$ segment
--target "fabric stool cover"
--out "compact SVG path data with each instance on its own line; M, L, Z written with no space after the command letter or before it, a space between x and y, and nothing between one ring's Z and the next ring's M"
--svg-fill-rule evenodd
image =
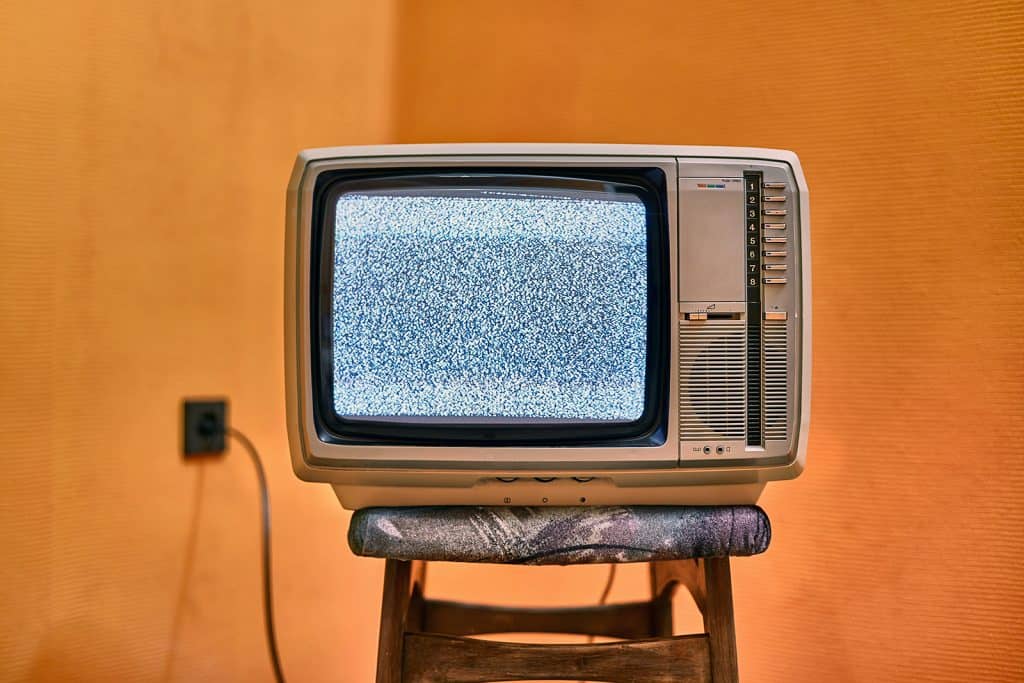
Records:
M769 518L760 507L749 505L737 506L515 507L426 507L366 508L353 513L348 538L352 551L357 555L405 560L523 564L574 564L635 562L753 555L766 551L771 535Z

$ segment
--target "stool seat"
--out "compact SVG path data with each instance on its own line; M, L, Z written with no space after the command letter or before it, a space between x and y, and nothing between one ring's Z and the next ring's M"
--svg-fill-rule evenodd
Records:
M348 538L352 551L358 555L407 561L411 560L543 565L643 562L754 555L766 551L772 534L768 516L756 505L737 506L520 507L487 507L453 506L389 508L366 508L353 513Z

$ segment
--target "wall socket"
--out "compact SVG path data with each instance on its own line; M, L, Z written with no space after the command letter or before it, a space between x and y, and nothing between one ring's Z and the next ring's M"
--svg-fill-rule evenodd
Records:
M226 448L227 412L228 402L226 398L183 398L182 403L182 452L185 459L223 454Z

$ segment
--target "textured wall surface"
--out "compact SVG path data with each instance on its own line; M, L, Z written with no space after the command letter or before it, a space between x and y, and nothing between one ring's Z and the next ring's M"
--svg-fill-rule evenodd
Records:
M743 145L791 148L800 155L811 189L814 283L814 397L808 471L798 480L771 486L761 502L774 521L775 540L766 555L734 562L741 672L749 681L1019 680L1024 676L1020 563L1024 550L1024 462L1015 444L1024 434L1022 399L1022 264L1024 9L1019 2L830 2L652 3L527 1L515 3L406 2L399 14L399 77L396 95L397 136L402 141L557 141ZM465 569L441 567L432 576L436 586L444 580ZM639 577L623 577L623 590Z
M774 522L775 539L767 554L734 562L741 670L748 681L1015 680L1024 675L1019 624L1024 606L1018 566L1024 551L1024 464L1013 446L1024 434L1021 292L1024 18L1020 3L699 3L527 2L158 3L146 7L95 2L0 6L0 383L3 458L0 462L0 680L269 680L259 609L257 494L251 467L239 449L221 461L185 468L177 458L177 399L187 393L230 393L234 420L263 450L274 501L278 631L290 681L364 681L372 679L382 563L351 557L343 541L348 519L327 487L297 482L285 454L281 317L283 190L296 150L310 146L398 141L583 141L780 146L799 152L811 185L814 240L815 392L809 469L800 480L771 487L762 501ZM589 603L601 591L602 567L500 568L447 565L431 568L432 593L516 603ZM639 599L647 588L642 566L624 566L611 599ZM695 610L680 606L678 628L697 629Z
M376 562L353 560L343 542L347 519L330 490L297 482L285 452L282 353L283 216L285 187L297 149L327 144L388 141L394 7L387 3L211 3L200 0L169 3L66 2L60 7L6 2L0 9L0 308L2 312L0 508L0 680L236 681L270 679L259 608L258 501L253 469L240 448L222 461L186 468L178 455L177 399L188 393L232 395L233 421L262 447L275 505L275 540L280 641L291 681L361 681L369 679L381 572Z

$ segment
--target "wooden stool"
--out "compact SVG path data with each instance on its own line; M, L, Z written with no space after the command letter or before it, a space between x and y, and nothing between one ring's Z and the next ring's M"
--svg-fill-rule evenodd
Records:
M771 536L767 516L755 506L702 508L378 508L356 512L350 530L350 543L357 554L386 557L377 672L377 683L476 683L538 679L655 683L690 681L734 682L738 680L729 555L752 555L766 549ZM577 608L518 608L474 605L425 598L426 562L437 560L545 564L650 561L651 600ZM466 636L513 632L584 634L622 639L616 642L593 644L520 644L477 639ZM672 600L678 585L685 585L704 617L704 633L672 636Z

